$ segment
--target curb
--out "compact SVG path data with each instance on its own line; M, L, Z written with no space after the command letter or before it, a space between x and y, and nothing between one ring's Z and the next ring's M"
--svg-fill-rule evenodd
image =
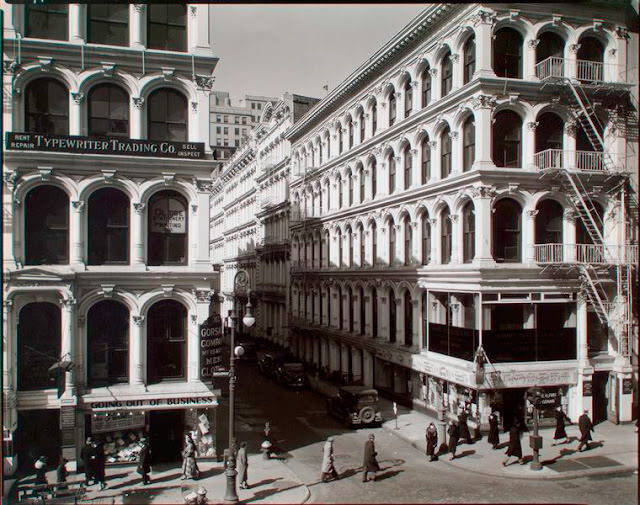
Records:
M443 463L452 468L481 475L495 477L502 477L512 479L545 480L563 480L576 478L618 474L637 472L638 468L633 466L625 465L621 465L618 467L614 467L599 469L588 469L577 471L572 471L548 475L530 474L515 474L513 475L504 473L480 471L475 469L463 467L449 463L448 461L440 460ZM383 424L384 429L406 442L421 453L423 453L423 446L399 432L393 428Z
M304 504L310 499L311 493L306 483L301 480L291 467L289 467L286 460L280 462L280 464L285 467L290 475L296 480L300 483L304 490L304 498L298 503Z

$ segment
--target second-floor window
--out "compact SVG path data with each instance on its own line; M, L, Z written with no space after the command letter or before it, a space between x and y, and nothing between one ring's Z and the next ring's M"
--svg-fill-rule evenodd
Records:
M88 6L88 42L100 44L104 44L125 46L129 45L128 15L129 7L128 3L90 3Z
M33 81L26 87L26 128L27 132L57 135L67 135L69 131L69 94L65 86L54 79L46 78L41 78Z
M26 37L56 40L68 40L68 5L63 3L41 4L34 4L27 2L25 6L26 21L25 32Z
M178 4L148 3L148 48L155 49L175 51L186 51L187 40L186 23L186 12L187 8L185 4Z
M187 101L181 93L171 89L161 89L155 91L150 95L149 100L148 114L149 114L148 138L152 140L187 141Z

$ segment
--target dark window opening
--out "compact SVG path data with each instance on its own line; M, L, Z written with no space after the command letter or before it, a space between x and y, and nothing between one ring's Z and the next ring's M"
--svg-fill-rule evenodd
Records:
M475 54L476 50L475 38L472 36L466 43L464 50L464 59L463 80L464 84L469 83L472 79L475 72L476 56Z
M129 5L126 3L122 4L116 3L95 4L91 3L88 6L88 20L87 24L88 34L88 42L92 43L125 46L129 46L129 30L128 23Z
M522 50L523 40L521 34L510 28L502 28L496 32L494 39L493 59L494 71L498 77L515 78L522 78Z
M519 115L512 111L507 110L498 113L495 117L495 121L493 127L493 162L499 167L518 168L522 166L522 121Z
M54 79L41 78L33 81L26 87L26 128L28 132L53 135L69 135L69 94L67 88Z
M182 141L187 141L187 99L180 93L171 89L160 89L153 92L149 97L148 118L148 139L153 140Z
M153 196L149 204L148 228L149 232L148 265L182 265L187 263L188 216L186 200L178 193L174 191L163 191Z
M181 304L172 300L167 300L155 303L149 310L147 317L147 369L148 383L156 383L166 379L180 379L185 377L187 309Z
M187 6L183 4L174 4L148 3L148 48L173 51L186 51L187 40L186 21L186 14Z
M129 198L119 190L107 188L97 191L91 195L89 200L88 219L89 236L88 253L88 264L94 265L120 263L127 264L129 259Z
M90 387L101 387L118 383L128 382L129 368L128 346L129 338L129 311L124 305L116 301L107 300L98 303L89 310L87 320L88 366L89 383Z
M516 201L506 198L497 202L494 207L495 211L493 215L493 255L496 262L521 262L521 217L522 209Z
M68 5L61 3L43 4L25 3L25 16L26 20L25 27L25 36L29 37L54 40L68 40Z
M69 264L69 199L64 191L54 186L39 186L29 192L25 200L25 253L27 265L52 264Z
M96 86L92 89L89 95L89 105L88 109L89 123L89 134L93 136L102 136L129 137L129 96L123 89L118 86L106 84Z

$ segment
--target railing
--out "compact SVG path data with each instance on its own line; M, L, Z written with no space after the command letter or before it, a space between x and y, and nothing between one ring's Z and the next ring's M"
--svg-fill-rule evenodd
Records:
M564 77L564 59L559 57L550 57L536 64L536 76L542 80L551 77Z
M577 263L582 264L611 264L621 262L628 262L635 264L638 258L638 245L614 246L606 246L606 250L604 245L584 244L572 244L548 243L546 244L534 244L534 262L541 264L556 264L569 263L573 264Z
M549 264L564 263L563 244L553 243L547 244L534 244L534 258L537 263Z
M535 69L537 77L541 80L554 77L559 78L568 77L567 69L572 67L575 68L575 78L582 82L591 83L618 82L625 83L632 83L632 78L633 74L629 72L621 65L611 64L607 64L600 62L585 60L574 60L557 57L550 57L536 64Z
M615 158L615 154L595 151L570 151L558 149L548 149L534 154L534 163L539 170L566 168L565 169L579 170L587 172L605 172L607 168L605 164L605 156L610 160Z
M576 252L576 262L590 264L605 264L610 263L606 257L604 245L582 244L575 244ZM609 247L610 252L614 252L616 248Z

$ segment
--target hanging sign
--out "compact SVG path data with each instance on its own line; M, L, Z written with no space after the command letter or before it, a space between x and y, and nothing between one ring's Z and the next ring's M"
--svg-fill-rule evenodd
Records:
M209 379L213 378L215 373L222 365L222 340L221 316L218 314L214 314L207 319L200 327L199 333L200 339L200 376L201 380Z

